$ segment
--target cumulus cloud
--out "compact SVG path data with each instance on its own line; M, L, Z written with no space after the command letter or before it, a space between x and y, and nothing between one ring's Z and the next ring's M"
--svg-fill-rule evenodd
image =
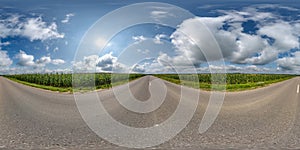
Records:
M281 58L276 61L278 65L279 68L285 70L300 71L300 51L296 52L292 55L294 56Z
M145 66L145 64L141 65L137 64L131 69L133 71L131 72L140 73L144 73L146 71Z
M6 67L10 66L13 62L9 57L7 53L7 51L0 50L0 67Z
M252 35L241 33L240 32L239 40L231 42L234 49L231 50L233 52L229 53L228 53L227 57L229 57L230 61L236 63L255 63L250 60L247 60L247 59L252 57L254 53L256 53L264 51L268 51L267 46L268 45L267 40L261 38L260 36L256 35ZM221 47L225 47L223 42ZM228 52L230 52L230 49L228 47Z
M296 20L292 20L280 15L280 12L274 12L264 8L283 9L290 11L298 11L300 10L289 7L270 5L257 5L255 6L247 7L240 10L219 10L218 12L224 14L216 17L197 17L184 20L170 36L171 42L175 48L175 54L171 55L166 53L159 53L157 61L152 63L159 68L153 68L151 69L158 70L160 68L169 67L169 72L171 66L184 67L189 70L195 67L200 71L204 69L199 67L201 64L207 62L207 55L210 61L218 61L223 59L234 64L240 64L248 66L246 67L238 67L234 65L226 66L225 67L228 71L245 72L249 71L258 72L267 72L273 70L260 66L272 63L278 63L279 68L289 68L295 70L297 66L295 61L298 57L294 56L290 58L286 58L278 59L279 54L283 52L288 52L292 49L299 49L300 47L299 39L300 31L300 22ZM213 42L208 38L211 34L214 36L216 41L220 47L222 55L216 55L214 50L208 46L206 46ZM158 34L153 39L154 43L158 44L162 44L161 39L168 38L167 36ZM140 64L135 68L139 71L147 72L149 67ZM153 16L165 16L164 10L151 12ZM198 27L202 22L211 32L205 32ZM144 37L140 38L136 37L135 40L140 41L148 39Z
M183 23L179 25L175 32L171 34L171 41L174 46L175 46L178 56L177 56L179 61L181 60L183 64L184 62L185 64L186 60L181 58L188 58L195 65L197 65L206 60L205 56L199 48L200 45L204 46L208 43L211 43L211 41L207 41L210 35L207 35L199 30L199 25L201 25L199 18L194 18L183 21ZM208 49L206 49L206 52L211 54L213 57L214 50L208 47ZM220 59L220 57L216 57L218 58L213 58L216 59ZM227 39L229 38L224 38Z
M48 56L44 56L42 57L38 60L35 62L38 64L47 64L51 62L51 58Z
M34 60L34 56L32 55L26 54L24 51L20 50L18 54L14 55L16 56L14 57L18 59L17 65L26 67L30 66L31 67L37 68L44 67L48 64L58 65L66 63L65 62L65 61L61 59L51 59L51 57L49 56L43 56L35 61Z
M113 52L110 52L100 57L97 55L92 55L84 57L82 61L74 62L73 64L74 68L76 71L85 72L102 72L100 71L107 72L113 72L111 71L120 72L125 71L127 70L125 65L117 61L117 57L113 56L112 53Z
M97 67L99 67L102 69L100 70L107 71L112 71L113 67L113 64L116 63L117 59L116 57L112 56L112 53L109 53L104 55L98 59Z
M117 62L117 57L113 56L112 53L112 52L109 53L104 55L98 59L97 67L101 67L99 68L103 71L114 71L118 72L127 70L124 68L126 68L124 64Z
M99 56L95 55L91 55L89 56L85 56L82 61L74 62L73 65L75 70L80 71L91 71L95 70L95 68L99 58Z
M65 62L64 60L60 59L51 59L51 57L49 56L44 56L42 57L35 62L36 67L43 67L48 64L59 65L64 64Z
M184 56L190 59L195 64L199 64L204 61L206 61L206 57L198 46L199 45L207 45L208 41L204 39L209 36L203 33L199 27L199 22L205 24L212 33L220 47L223 57L226 60L233 63L256 65L264 65L276 61L278 58L278 54L282 52L287 52L292 49L299 49L300 47L299 39L300 23L299 21L290 21L284 20L282 16L261 10L261 7L257 6L247 7L239 11L234 10L218 11L224 15L216 17L197 17L185 20L182 24L180 24L176 30L171 36L172 42L176 48L179 56ZM251 28L252 32L243 25L249 21L256 23ZM212 55L210 50L206 50L204 54ZM282 9L286 9L296 11L296 9L280 7ZM215 57L215 61L222 58ZM278 6L272 6L277 8ZM184 61L186 60L182 59L180 60ZM269 6L263 6L266 7L271 7ZM196 40L201 39L203 40Z
M157 60L157 63L159 63L161 67L173 67L180 68L178 67L191 68L196 67L193 63L189 58L182 55L177 56L173 57L171 57L166 53L160 52L156 60ZM198 65L197 67L199 67Z
M164 43L160 40L165 39L168 37L168 36L164 34L158 34L154 37L154 41L153 39L154 43L158 44L162 44Z
M64 38L64 34L58 32L57 25L55 22L49 23L45 22L42 18L43 17L31 17L20 19L22 17L18 15L12 15L6 18L7 19L0 20L0 36L1 38L5 38L9 36L13 37L14 36L20 36L25 37L32 41L36 40L40 40L42 41L50 39Z
M60 65L65 63L65 61L61 59L54 59L50 62L55 65Z
M158 59L152 59L154 60L148 59L150 60L147 60L138 64L134 65L131 69L132 72L139 73L157 74L162 73L172 73L176 72L172 66L172 65L162 61L163 60L160 60L161 62L158 61ZM164 64L160 63L163 62Z
M70 14L66 14L65 20L64 18L61 22L64 23L69 23L69 22L71 18L72 17L76 15L72 13L68 13Z
M245 59L245 62L248 62L250 64L259 65L263 65L267 64L276 60L278 56L278 52L279 53L277 49L273 47L266 47L264 50L259 53L257 53L257 56L251 57Z
M287 51L293 48L299 48L299 36L296 32L295 34L295 29L292 24L287 22L282 21L269 25L263 26L259 29L258 34L267 36L274 39L274 43L272 45L280 51Z
M34 56L33 55L29 55L24 52L25 51L20 50L19 53L14 57L18 59L18 60L17 64L21 66L34 66L35 64L34 60Z
M40 68L44 67L48 64L51 63L51 58L48 56L44 56L42 57L35 62L33 66L35 68Z
M64 34L61 34L57 32L57 26L54 22L49 25L47 25L47 23L43 21L41 17L37 17L39 18L29 18L25 23L21 23L22 27L20 33L22 36L27 37L32 41L35 40L41 40L43 41L47 39L64 38Z

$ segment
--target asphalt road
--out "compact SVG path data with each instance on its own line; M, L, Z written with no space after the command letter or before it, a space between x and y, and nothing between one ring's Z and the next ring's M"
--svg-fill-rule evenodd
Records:
M185 129L172 139L160 145L150 148L153 149L212 149L225 149L232 148L236 149L287 148L300 148L300 108L299 104L300 96L299 90L300 78L298 77L263 88L247 91L226 93L226 97L219 115L213 124L205 133L201 134L198 131L199 125L205 111L211 92L199 91L187 88L190 93L199 92L199 104L191 121ZM73 94L67 94L47 91L30 87L14 82L0 76L0 149L58 149L62 148L71 149L124 149L98 137L87 125L82 118L76 105ZM111 89L98 91L97 94L104 106L112 117L119 122L125 125L142 128L154 126L161 123L172 115L175 111L179 103L180 95L180 86L164 81L167 91L165 100L159 108L152 112L148 113L136 113L121 106L116 99ZM160 89L155 88L153 93L149 92L151 81L158 78L147 76L134 81L129 84L130 90L135 98L143 102L153 95L159 95ZM89 103L89 98L92 93L76 94L87 98L86 103ZM115 91L122 92L126 85L115 87ZM184 101L188 107L189 101ZM143 110L147 110L146 106Z

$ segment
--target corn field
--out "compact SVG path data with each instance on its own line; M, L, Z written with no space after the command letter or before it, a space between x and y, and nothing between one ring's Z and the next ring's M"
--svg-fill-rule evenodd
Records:
M77 88L86 87L94 87L98 88L111 87L113 82L118 82L130 80L143 76L144 75L138 74L113 74L107 73L85 74L74 74L74 76L71 75L73 74L68 74L56 73L54 74L30 74L10 75L6 75L6 77L11 78L17 79L18 80L36 84L41 85L49 86L66 88L73 87L79 87Z
M40 85L56 87L64 88L89 89L93 89L110 88L115 83L121 82L125 83L131 80L144 76L145 75L139 74L112 74L108 73L84 74L66 74L57 73L53 74L31 74L11 75L7 75L6 77ZM274 81L280 81L294 77L293 75L286 75L264 74L216 74L213 76L210 74L200 74L196 75L186 74L179 75L175 74L156 74L155 76L175 83L180 84L180 78L184 81L191 81L193 82L198 80L202 87L209 89L212 82L212 76L213 78L214 84L221 84L225 83L228 85L243 85L251 87L259 83L260 84L271 83ZM229 90L230 86L227 87Z
M213 76L210 74L198 74L199 83L204 83L211 84L212 80L212 77L214 77L214 82L217 83L236 84L245 84L249 83L266 82L271 81L288 79L294 77L293 75L288 75L268 74L216 74ZM175 74L162 74L160 75L155 75L158 77L163 78L167 78L176 80L180 80L180 77L181 77L182 80L189 81L195 81L195 77L197 77L198 76L186 74L182 75L181 74L179 78L179 75Z

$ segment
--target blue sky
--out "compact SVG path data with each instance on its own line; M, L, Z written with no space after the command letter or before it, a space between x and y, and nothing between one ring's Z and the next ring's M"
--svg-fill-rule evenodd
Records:
M39 73L80 71L85 72L112 72L170 73L179 72L186 73L196 71L200 73L212 70L225 70L229 72L254 73L285 73L300 74L300 2L295 0L259 1L243 1L233 0L229 1L217 0L210 1L194 0L186 2L180 1L152 1L174 5L174 10L169 7L148 5L143 8L130 9L131 12L122 12L116 17L110 19L106 22L107 26L97 26L96 21L122 7L135 3L150 2L146 1L128 0L129 1L96 0L89 1L81 0L66 1L60 0L29 0L25 1L17 0L0 0L0 74ZM141 14L140 18L148 18L157 22L170 21L179 23L173 27L162 24L147 23L134 25L125 28L110 36L104 34L116 29L119 24L129 22L132 18L132 14ZM209 59L216 63L224 60L225 66L220 66L208 63L205 54L214 55L214 50L200 48L204 45L208 45L206 40L200 40L207 36L213 36L218 44L222 58L216 56ZM192 13L193 17L181 15L175 6L179 7ZM199 28L199 22L203 23L212 35L203 34ZM96 36L87 38L87 33L95 28L99 31ZM142 16L143 13L149 13L149 16ZM101 39L102 34L107 37Z

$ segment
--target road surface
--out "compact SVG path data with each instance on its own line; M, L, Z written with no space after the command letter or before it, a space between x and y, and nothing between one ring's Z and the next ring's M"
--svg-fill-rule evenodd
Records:
M299 104L300 98L299 90L300 78L298 77L279 83L267 87L254 90L239 92L230 92L226 93L225 100L219 115L211 127L204 134L199 134L198 129L210 96L210 92L200 91L199 105L191 121L186 128L171 140L162 144L151 148L160 149L187 149L212 148L221 149L233 148L237 149L244 148L250 149L271 148L300 148L300 108ZM124 149L108 142L98 137L86 124L81 117L76 105L73 94L66 94L42 90L16 83L0 76L0 149L56 149L60 148L75 149ZM145 114L139 114L128 110L121 106L115 99L111 90L102 90L97 92L103 104L112 117L123 124L135 127L149 127L162 122L172 115L177 107L180 96L180 86L164 81L167 89L166 100L156 111ZM150 97L149 90L149 82L157 78L150 76L146 76L130 83L130 88L133 95L142 101L146 100ZM118 86L119 90L122 90L122 86ZM89 93L85 93L88 97Z

